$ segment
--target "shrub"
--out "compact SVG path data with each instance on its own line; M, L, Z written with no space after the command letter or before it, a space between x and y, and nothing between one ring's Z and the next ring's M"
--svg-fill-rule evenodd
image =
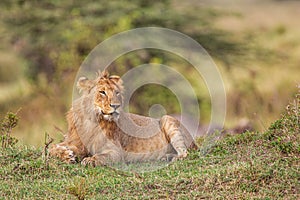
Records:
M4 119L1 120L0 127L1 131L0 134L1 138L0 136L1 147L3 148L12 147L19 141L17 139L11 136L12 130L17 126L19 119L17 115L17 113L8 112L4 118Z

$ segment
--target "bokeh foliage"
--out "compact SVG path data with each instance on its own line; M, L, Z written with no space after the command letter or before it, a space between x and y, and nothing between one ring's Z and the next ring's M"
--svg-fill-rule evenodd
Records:
M10 34L9 39L15 45L22 43L21 54L29 60L30 64L28 71L28 76L33 79L37 78L38 73L44 72L50 80L53 78L61 78L61 74L76 71L78 67L84 58L97 44L116 33L138 27L156 26L169 28L186 33L198 41L208 50L224 59L230 52L239 50L236 43L229 41L226 37L226 33L215 30L212 25L212 21L224 13L210 9L205 9L197 10L197 15L193 12L181 12L174 9L170 9L170 1L166 0L160 1L156 0L151 2L134 0L132 1L104 1L100 2L88 1L65 1L63 2L50 0L44 1L11 1L5 0L0 3L2 10L2 19Z
M213 26L213 21L217 18L227 13L207 8L198 9L193 9L188 12L170 8L174 2L167 0L160 1L156 0L151 2L135 0L131 1L104 1L98 2L90 1L57 1L53 0L41 1L11 1L5 0L0 3L2 13L1 17L7 33L10 44L16 48L21 56L27 60L28 64L25 70L28 78L45 92L49 92L49 88L42 85L51 86L56 82L60 87L52 86L52 88L57 88L55 92L60 94L65 99L69 97L75 74L83 60L88 54L97 44L116 33L138 27L156 26L170 28L187 34L196 40L201 44L211 53L221 58L227 64L231 53L240 51L239 45L227 37L225 32L217 31ZM125 55L116 62L112 64L111 70L117 73L122 73L127 70L140 64L151 62L156 62L164 64L169 64L178 60L174 55L170 55L160 51L148 50L144 54L134 53L131 55ZM160 89L157 97L153 98L169 102L169 106L176 103L171 96ZM145 101L152 101L149 94L151 89L145 88L141 93ZM135 111L145 114L141 108L136 108ZM185 66L186 64L181 61L177 66ZM178 110L178 104L176 108L166 109L171 111ZM182 72L189 76L188 72Z

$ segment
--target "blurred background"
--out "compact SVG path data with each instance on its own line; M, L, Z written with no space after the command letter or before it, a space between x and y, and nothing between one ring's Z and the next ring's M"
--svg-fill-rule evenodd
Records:
M284 0L189 0L185 1L175 0L144 0L112 1L48 0L42 1L0 0L0 119L9 111L17 112L21 119L19 124L13 134L25 144L39 146L43 144L45 131L55 138L61 137L55 127L66 130L65 114L71 106L73 85L78 68L91 50L102 41L119 32L139 27L155 26L173 29L186 34L200 43L208 52L218 66L224 80L227 96L227 113L225 127L233 127L243 118L249 119L256 130L263 131L284 111L287 104L297 90L296 86L300 81L300 1ZM117 59L108 69L119 76L134 67L146 63L161 63L175 68L194 84L201 111L201 124L210 123L210 97L205 85L194 72L193 68L184 60L170 53L154 50L140 50L125 55ZM145 85L135 92L130 103L130 110L135 113L147 115L152 104L161 104L169 114L181 112L175 96L166 88L156 85Z

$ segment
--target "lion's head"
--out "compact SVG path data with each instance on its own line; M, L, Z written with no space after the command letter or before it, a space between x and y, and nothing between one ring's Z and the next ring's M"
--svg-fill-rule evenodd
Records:
M113 75L110 76L108 72L104 71L105 72L97 72L97 78L93 80L90 80L85 77L80 78L77 83L77 87L82 91L84 96L92 98L93 109L98 119L102 119L110 121L115 121L118 119L120 111L122 104L122 99L123 87L121 77Z

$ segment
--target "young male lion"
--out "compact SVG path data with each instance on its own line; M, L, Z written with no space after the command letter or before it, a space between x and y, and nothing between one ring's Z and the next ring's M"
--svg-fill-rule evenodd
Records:
M107 71L98 74L96 80L89 80L84 77L80 78L77 85L82 93L81 97L76 100L67 115L68 127L68 131L63 142L55 145L50 149L50 155L55 156L69 163L73 163L80 159L83 165L89 165L96 166L119 162L133 162L155 160L164 160L171 161L182 158L187 157L187 149L195 145L191 136L178 120L170 116L166 115L160 119L156 119L124 112L122 110L122 96L123 88L122 81L119 76L110 76Z

